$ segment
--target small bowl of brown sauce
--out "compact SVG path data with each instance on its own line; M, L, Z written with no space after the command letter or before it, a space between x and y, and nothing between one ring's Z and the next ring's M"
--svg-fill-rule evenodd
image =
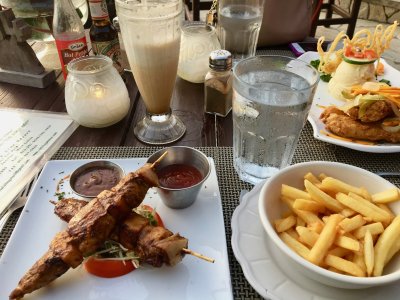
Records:
M110 161L100 160L98 161L93 161L82 165L73 171L70 178L70 185L73 192L82 197L87 198L94 198L104 190L109 190L117 184L125 175L123 169L118 165Z
M166 152L167 153L160 162L156 165L155 170L158 176L160 185L157 189L160 196L164 204L171 208L186 208L194 203L202 185L209 175L211 170L210 164L208 158L201 152L193 148L181 146L174 146L165 148L155 153L148 159L147 163L153 163Z

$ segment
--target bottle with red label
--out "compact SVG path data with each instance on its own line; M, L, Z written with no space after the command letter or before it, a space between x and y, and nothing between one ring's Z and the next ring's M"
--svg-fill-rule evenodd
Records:
M65 79L67 75L67 69L66 67L69 62L74 59L83 56L88 55L87 41L86 40L83 24L71 0L55 0L54 3L53 26L53 35L55 39L64 77Z

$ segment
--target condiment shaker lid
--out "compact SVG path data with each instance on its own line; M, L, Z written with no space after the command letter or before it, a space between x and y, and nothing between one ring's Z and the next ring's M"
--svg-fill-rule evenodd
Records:
M215 50L210 53L209 60L209 65L211 69L215 70L219 70L223 71L231 69L232 65L232 57L230 52L226 50Z
M121 32L120 29L119 19L118 16L114 18L112 24L113 22L113 25L117 32Z

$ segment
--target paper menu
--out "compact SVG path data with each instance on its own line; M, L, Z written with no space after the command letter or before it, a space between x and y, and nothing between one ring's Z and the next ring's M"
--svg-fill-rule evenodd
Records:
M0 111L0 215L6 210L18 194L51 157L72 133L79 126L66 113L56 113L27 110L18 110L4 109Z

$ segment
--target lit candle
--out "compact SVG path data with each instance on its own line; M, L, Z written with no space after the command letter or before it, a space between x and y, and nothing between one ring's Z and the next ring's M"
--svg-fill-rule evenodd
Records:
M88 127L105 127L113 124L121 120L129 111L130 102L128 92L124 83L117 71L112 65L112 61L108 57L102 56L89 56L74 61L68 65L69 74L67 78L65 93L65 99L68 114L77 122L81 125ZM96 66L89 71L82 70L81 68L87 67L88 62Z

